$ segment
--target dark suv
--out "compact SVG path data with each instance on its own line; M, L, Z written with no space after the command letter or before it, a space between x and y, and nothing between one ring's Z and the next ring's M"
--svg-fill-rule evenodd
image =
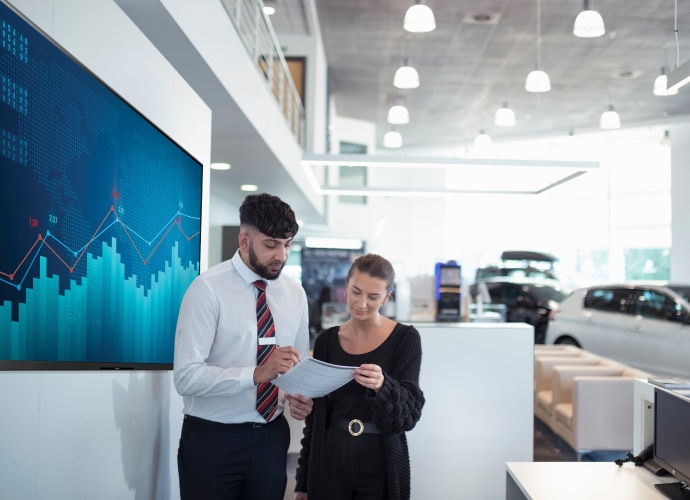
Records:
M545 279L558 279L554 269L554 264L559 260L554 256L545 252L527 251L504 251L501 255L501 265L495 265L478 268L475 275L475 284L489 278L502 277L522 278L523 277Z
M570 292L562 287L558 282L539 280L517 280L509 278L495 278L483 281L493 304L504 304L506 308L506 322L523 322L534 326L535 338L535 343L544 344L550 314ZM470 293L473 299L476 299L479 285L474 283L470 288Z

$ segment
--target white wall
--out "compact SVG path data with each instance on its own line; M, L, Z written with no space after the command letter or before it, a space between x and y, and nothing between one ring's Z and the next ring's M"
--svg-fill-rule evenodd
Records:
M0 416L0 496L3 500L166 499L178 497L176 459L177 443L181 426L182 402L174 389L170 372L104 372L0 372L0 399L4 403ZM12 4L205 165L204 192L208 193L208 167L210 159L211 113L207 107L111 0L13 0ZM207 266L208 243L205 236L202 242L202 270ZM207 195L202 207L204 214L208 214L209 201ZM203 235L207 233L208 222L206 216L202 222Z

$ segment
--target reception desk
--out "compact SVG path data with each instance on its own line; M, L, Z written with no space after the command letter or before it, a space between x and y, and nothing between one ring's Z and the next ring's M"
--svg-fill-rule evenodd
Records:
M629 463L619 466L612 462L534 462L530 463L506 463L506 500L612 500L616 499L635 500L654 500L667 499L664 495L657 491L653 484L660 483L677 482L674 478L667 476L656 476L645 468Z
M407 434L410 448L413 499L505 499L505 462L531 461L533 457L533 327L522 323L481 323L425 324L415 323L421 336L423 352L420 381L426 400L421 419L415 428Z

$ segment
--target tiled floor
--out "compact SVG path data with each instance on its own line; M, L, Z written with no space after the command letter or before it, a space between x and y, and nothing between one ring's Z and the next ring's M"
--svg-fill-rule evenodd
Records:
M577 453L564 441L556 435L544 424L535 417L534 422L534 461L579 461L612 462L620 458L626 458L626 452L614 451L597 451L582 453L578 459Z
M560 461L578 461L577 454L561 439L557 436L545 425L535 418L534 423L534 456L533 461L537 462ZM288 482L284 499L289 500L294 500L294 492L295 481L294 476L297 459L297 455L290 454L288 457ZM596 452L583 454L580 458L581 461L613 461L619 458L624 458L626 453L614 452Z
M533 461L538 462L569 461L577 461L577 454L560 438L551 431L549 427L542 423L539 419L534 418L534 442Z

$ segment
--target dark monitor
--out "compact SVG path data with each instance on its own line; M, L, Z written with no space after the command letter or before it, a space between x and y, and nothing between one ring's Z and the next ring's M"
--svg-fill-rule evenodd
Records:
M439 278L440 286L461 286L461 268L458 266L450 266L440 265L440 274Z
M199 273L203 168L201 163L21 14L0 0L0 265L0 370L172 369L176 319L184 291Z
M655 389L654 460L680 481L672 483L655 484L656 488L667 497L673 499L690 499L690 447L690 400L662 389Z

